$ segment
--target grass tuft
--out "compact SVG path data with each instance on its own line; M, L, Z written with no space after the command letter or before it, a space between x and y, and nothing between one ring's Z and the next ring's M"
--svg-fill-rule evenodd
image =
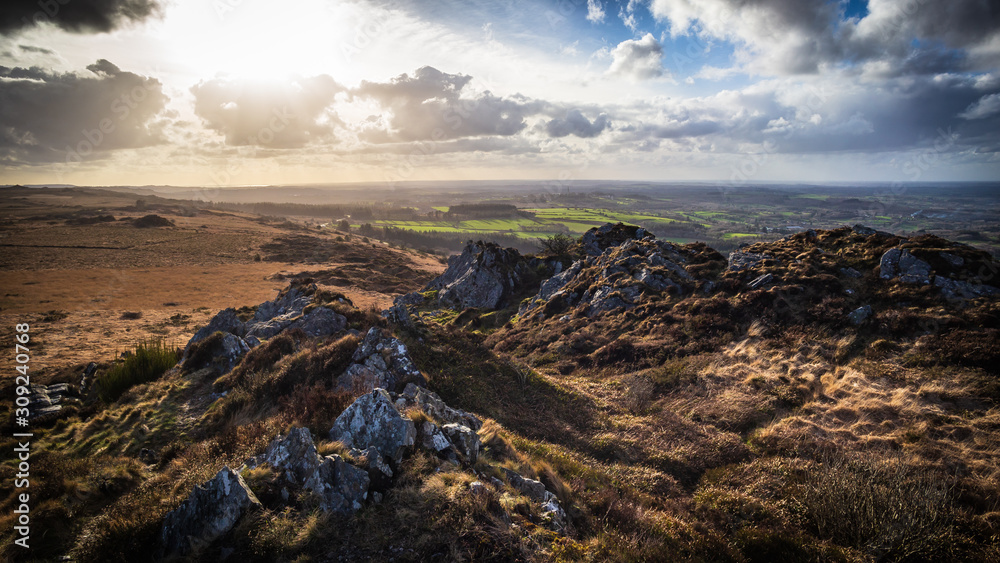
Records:
M114 364L108 371L98 377L97 382L99 396L105 403L112 403L133 386L155 380L164 374L167 370L176 365L180 358L179 350L158 339L151 339L136 344L122 362Z

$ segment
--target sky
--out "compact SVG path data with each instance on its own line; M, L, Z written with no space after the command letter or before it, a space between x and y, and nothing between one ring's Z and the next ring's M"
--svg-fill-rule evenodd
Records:
M228 0L7 0L0 9L0 183L44 184L221 186L431 180L581 180L713 181L737 185L761 182L964 181L1000 180L1000 3L991 0Z

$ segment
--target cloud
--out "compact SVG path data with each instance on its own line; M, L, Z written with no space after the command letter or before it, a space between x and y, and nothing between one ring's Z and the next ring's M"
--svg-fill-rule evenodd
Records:
M89 160L106 156L110 151L150 146L164 142L165 107L168 100L158 79L123 71L109 61L102 59L87 67L89 74L55 73L40 68L0 67L0 162L10 164Z
M629 28L633 32L637 31L638 26L637 18L635 14L635 10L639 0L629 0L627 4L619 9L619 17L625 26Z
M625 77L634 81L646 80L663 76L665 72L662 66L663 49L659 42L648 32L643 38L636 40L632 39L623 41L611 50L612 62L609 69L609 74Z
M309 143L331 138L334 124L340 123L330 109L335 95L345 90L329 74L310 77L291 77L285 80L256 81L223 77L201 82L191 88L195 101L195 112L209 129L224 134L228 146L255 145L281 149L301 147Z
M599 0L587 0L587 11L586 19L593 23L602 23L604 20L606 15L602 5Z
M825 0L651 0L650 9L655 18L667 22L673 36L695 34L727 40L738 46L734 61L748 72L778 75L819 73L835 65L876 62L885 76L963 70L969 63L993 68L1000 53L1000 11L994 3L977 0L957 0L945 3L922 0L869 0L865 17L845 17L844 3Z
M994 93L981 98L969 106L966 110L959 114L959 117L968 120L972 120L983 119L1000 113L1000 94Z
M498 97L487 91L477 94L462 95L472 80L472 76L446 73L431 67L422 67L411 76L405 73L385 83L363 81L359 87L350 92L354 96L372 98L389 112L383 119L387 126L366 130L362 136L363 140L371 142L392 142L426 140L439 141L464 137L493 135L506 136L517 134L527 126L525 118L541 112L547 104L518 96Z
M607 115L602 113L592 122L585 117L578 109L572 109L567 111L565 117L553 119L547 122L545 126L546 131L550 137L561 138L569 135L573 135L583 138L591 138L597 136L610 126L610 121Z
M42 54L51 55L55 54L55 52L51 50L46 48L21 44L23 45L18 45L19 49L25 52L34 53L38 53Z
M152 17L157 17L163 12L159 0L5 0L4 7L0 12L0 33L8 33L42 24L53 24L64 30L76 33L86 33L107 32L129 23L139 22Z

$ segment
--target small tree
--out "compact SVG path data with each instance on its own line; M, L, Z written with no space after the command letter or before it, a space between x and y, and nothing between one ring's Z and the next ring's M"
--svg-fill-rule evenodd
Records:
M337 227L338 230L346 232L350 232L351 228L350 222L346 219L343 219L338 222Z
M543 251L552 255L559 256L566 255L575 242L574 238L568 235L562 233L558 233L550 236L538 239L540 245Z

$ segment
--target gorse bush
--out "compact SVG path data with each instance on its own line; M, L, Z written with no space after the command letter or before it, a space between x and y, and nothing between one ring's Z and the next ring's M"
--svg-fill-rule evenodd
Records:
M136 385L152 381L158 378L180 360L180 354L178 350L159 339L154 339L141 342L136 344L122 362L114 364L108 371L97 377L97 387L100 398L107 403L115 402L125 391Z

